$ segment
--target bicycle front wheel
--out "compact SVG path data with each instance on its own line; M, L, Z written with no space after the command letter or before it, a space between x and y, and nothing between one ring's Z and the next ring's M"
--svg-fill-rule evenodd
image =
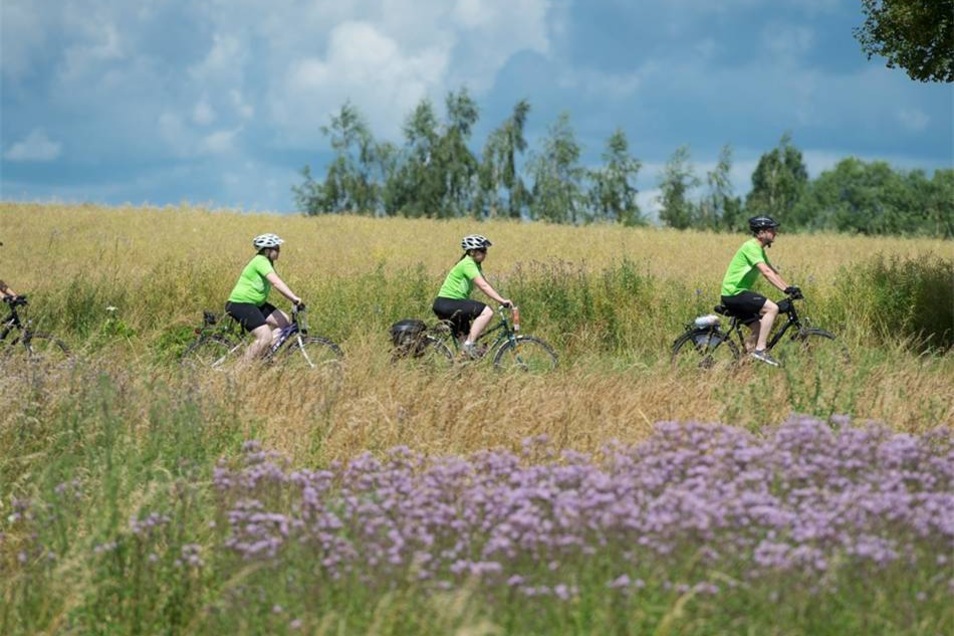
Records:
M212 334L199 339L188 347L180 357L183 365L195 367L220 368L225 362L233 351L238 348L238 344L226 337L218 334Z
M846 346L837 339L835 335L823 329L815 328L802 328L791 339L784 341L775 347L779 357L783 361L789 361L796 358L810 361L814 364L844 365L850 362L850 357Z
M31 363L56 366L68 361L71 355L66 344L48 333L29 333L23 339L23 344L27 352L28 357Z
M534 373L540 373L556 369L558 362L558 356L550 345L541 339L531 336L520 335L503 343L496 352L493 361L494 367L499 370L513 370Z
M303 336L299 338L291 337L285 346L285 353L282 359L283 367L315 370L324 375L335 376L340 375L342 368L343 352L337 343L327 338L319 336Z
M730 340L728 335L720 330L700 329L692 329L681 335L674 343L672 347L671 360L674 368L691 368L707 370L727 369L735 365L740 357L740 353L736 344Z

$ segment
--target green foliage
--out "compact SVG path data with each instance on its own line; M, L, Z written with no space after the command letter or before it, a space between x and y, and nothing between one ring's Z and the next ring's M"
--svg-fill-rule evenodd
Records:
M904 342L917 351L950 351L954 346L954 261L934 255L926 255L916 259L886 258L880 254L866 263L845 272L839 284L844 301L856 305L856 315L861 315L869 325L868 331L882 342Z
M543 151L531 158L529 170L533 180L530 214L531 219L551 222L576 224L589 220L589 215L585 204L584 183L586 172L580 164L581 148L576 139L570 123L569 114L565 112L560 114L554 125L549 128L548 134L543 143Z
M791 227L815 231L820 230L871 235L915 235L954 236L954 170L938 170L930 181L921 171L901 172L893 170L887 163L879 161L867 163L855 158L848 158L841 161L831 170L826 171L808 185L805 193L793 210L790 219Z
M646 221L639 208L637 200L638 191L634 183L642 164L629 154L627 139L622 129L617 129L607 141L603 155L604 167L592 171L590 178L594 185L590 191L591 206L597 218L615 222L628 226L645 225Z
M400 585L381 584L373 575L332 577L317 560L314 546L289 543L272 558L250 563L227 547L233 537L223 504L213 485L217 466L239 458L241 442L256 433L231 418L229 405L189 388L188 380L153 373L139 384L117 369L106 372L81 367L70 380L70 391L36 396L40 414L17 434L7 427L0 432L9 457L0 465L5 508L0 560L5 572L0 579L0 632L12 635L42 633L125 634L286 634L290 633L425 634L469 633L506 634L647 634L807 633L819 635L948 633L953 619L944 571L933 551L915 555L917 567L907 561L872 569L863 577L849 555L829 563L824 575L786 571L752 579L750 562L728 562L713 573L691 540L665 555L629 542L622 549L645 552L645 558L615 560L620 539L610 536L590 555L574 555L527 565L526 577L541 583L539 596L520 595L503 580L494 588L475 580L443 593L408 571ZM609 286L639 290L641 276L625 263L615 270ZM703 578L714 580L712 588L673 584ZM606 582L624 576L633 583L618 589ZM562 590L550 583L570 578L574 585ZM262 490L272 487L264 470L258 476ZM263 513L261 524L281 523Z
M504 123L490 134L484 148L478 174L479 186L475 210L476 216L493 218L504 216L514 219L520 219L524 214L530 199L530 194L524 183L517 165L517 155L526 152L527 145L524 135L524 129L531 105L525 100L520 100L515 106L511 115Z
M700 183L690 162L690 152L688 146L682 146L676 150L666 165L659 185L661 191L660 200L662 207L659 213L660 220L670 227L677 229L685 229L691 227L694 223L696 215L695 205L690 198L690 194Z
M430 218L500 218L540 220L563 224L609 222L624 225L645 225L647 221L638 205L635 181L643 164L631 154L624 130L616 129L606 141L601 165L586 168L580 164L583 151L571 126L569 114L562 113L542 141L543 146L522 165L519 158L529 150L524 131L531 108L527 99L518 101L509 117L489 133L479 154L470 149L471 137L479 119L479 108L465 89L446 95L444 118L439 118L431 102L424 98L405 119L403 146L375 142L360 112L348 101L323 129L334 153L322 182L314 178L308 165L301 172L304 181L292 188L297 207L307 215L343 213ZM715 168L705 175L706 192L695 192L703 182L695 173L687 146L675 150L660 178L660 221L671 228L742 231L749 216L767 214L780 220L788 230L830 230L871 234L918 234L954 237L954 170L938 170L930 181L921 171L899 172L879 161L869 165L850 157L816 180L810 181L801 153L786 132L775 149L762 155L752 176L752 188L743 202L731 186L732 153L730 145L723 146Z
M389 152L388 146L377 146L359 110L347 101L337 115L332 116L331 125L322 127L322 132L331 139L331 145L336 154L328 169L324 183L318 184L312 179L310 168L306 166L302 172L306 182L293 188L298 207L308 215L348 212L362 214L372 214L378 211L380 196L376 173L379 177L385 169Z
M7 542L0 545L0 562L5 572L0 585L4 608L0 613L0 633L21 634L63 631L92 634L183 633L199 613L210 580L200 563L201 545L209 537L208 492L200 485L209 481L218 456L238 450L244 432L231 421L226 405L204 404L196 393L178 390L157 376L144 385L134 383L115 367L110 374L81 365L66 379L68 390L34 394L32 413L24 413L22 430L2 429L0 442L18 462L0 461L0 495L5 506L14 501L23 502L23 513L2 525ZM18 566L6 569L14 557Z
M732 163L732 153L730 145L726 145L721 149L718 162L714 170L707 173L708 194L700 201L699 205L697 227L709 229L722 229L732 232L740 231L746 228L741 199L733 195L733 189L731 184L730 175Z
M954 82L954 0L862 0L862 8L865 18L863 26L854 29L854 34L870 60L875 55L886 58L888 68L901 67L906 71L910 78L919 81Z
M750 216L769 215L785 225L790 221L792 211L800 199L809 180L801 151L791 144L791 134L786 133L782 137L777 147L768 153L762 155L752 176L752 189L746 197L746 215Z

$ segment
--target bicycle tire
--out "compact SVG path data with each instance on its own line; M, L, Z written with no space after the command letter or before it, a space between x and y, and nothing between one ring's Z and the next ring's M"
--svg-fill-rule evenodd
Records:
M739 348L730 338L728 334L719 329L690 329L677 338L672 345L671 361L674 368L694 368L706 370L714 370L730 368L738 363L740 356Z
M519 335L503 343L497 350L493 359L494 368L501 371L518 371L534 373L540 373L550 371L556 368L558 364L558 356L552 347L542 339L532 336Z
M440 366L446 366L452 364L454 357L454 353L446 343L440 338L425 334L424 339L423 350L421 358L426 362L434 363Z
M850 356L846 347L835 335L826 330L818 328L803 328L790 338L775 347L781 360L786 361L794 357L805 358L817 363L849 364Z
M181 363L188 366L212 368L220 368L225 362L236 347L238 343L220 334L211 334L199 338L184 351L180 359Z
M70 359L70 351L67 345L62 341L48 333L41 332L39 333L28 333L20 340L24 346L31 363L37 363L55 365L63 363Z
M338 344L325 336L303 336L299 339L293 336L284 345L284 352L281 356L282 365L291 368L316 369L330 371L334 374L340 373L344 353Z

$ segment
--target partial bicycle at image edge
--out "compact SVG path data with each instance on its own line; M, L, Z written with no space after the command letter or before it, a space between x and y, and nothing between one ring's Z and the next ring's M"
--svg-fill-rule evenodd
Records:
M751 354L746 347L746 337L742 332L742 320L721 304L714 307L715 312L730 319L727 329L723 329L720 316L712 314L700 316L686 325L686 330L672 343L671 360L674 366L690 366L705 369L736 366ZM790 295L778 303L780 316L788 317L781 325L776 324L767 343L766 352L778 352L782 364L794 356L805 355L817 360L827 355L833 362L845 364L849 362L848 350L830 331L811 326L809 320L800 316L794 303L803 299L800 294Z
M263 359L267 363L280 362L283 366L292 367L297 366L311 369L333 367L338 373L344 354L339 345L327 337L310 334L305 317L306 310L293 305L291 324L281 329ZM196 338L181 355L181 361L185 364L219 369L248 346L248 338L236 321L228 316L220 316L214 312L204 311L202 325L195 329Z
M32 320L28 319L24 320L20 315L18 308L26 307L29 303L25 295L3 297L3 301L9 308L9 313L0 326L0 349L3 355L14 355L17 350L23 350L30 361L37 362L42 361L56 363L70 359L70 350L64 342L47 332L35 331L32 326ZM17 345L22 345L22 349Z
M550 344L538 337L521 334L519 308L500 305L496 311L497 321L479 335L475 343L477 354L473 359L465 353L449 322L441 319L431 326L419 319L405 319L392 324L390 331L393 346L392 361L407 359L435 362L440 366L449 366L456 361L475 362L490 357L494 368L498 370L516 370L534 372L543 372L555 369L558 364L558 355Z

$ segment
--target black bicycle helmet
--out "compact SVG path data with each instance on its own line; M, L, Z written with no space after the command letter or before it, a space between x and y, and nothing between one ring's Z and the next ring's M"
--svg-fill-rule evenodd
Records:
M761 230L778 228L780 224L772 218L764 215L762 216L756 216L749 219L749 226L751 231L756 234Z

